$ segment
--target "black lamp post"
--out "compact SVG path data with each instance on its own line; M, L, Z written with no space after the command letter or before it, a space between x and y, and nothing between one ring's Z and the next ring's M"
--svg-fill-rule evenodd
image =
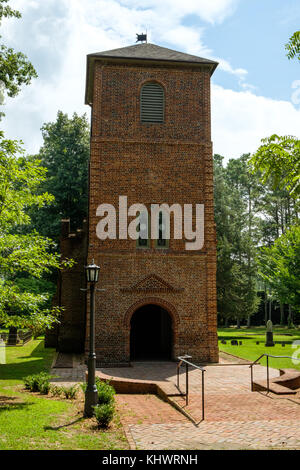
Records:
M85 416L90 417L93 415L93 406L96 406L98 402L98 397L97 388L95 382L96 359L95 348L95 285L98 281L100 267L96 265L95 266L94 259L92 264L85 267L86 273L87 281L90 285L90 338L88 362L88 383L87 388L85 394L85 405L84 412Z

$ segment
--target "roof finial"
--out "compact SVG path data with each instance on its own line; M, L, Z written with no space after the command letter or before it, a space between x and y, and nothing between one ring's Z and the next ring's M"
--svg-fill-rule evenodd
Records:
M141 33L143 34L136 34L137 39L136 42L142 42L140 43L146 42L147 44L147 34Z

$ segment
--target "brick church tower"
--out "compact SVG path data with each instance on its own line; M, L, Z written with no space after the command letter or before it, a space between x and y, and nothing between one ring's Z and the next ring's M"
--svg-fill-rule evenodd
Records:
M95 307L97 364L124 365L133 360L173 359L182 354L190 354L194 361L218 362L216 295L216 241L213 206L213 173L210 106L210 78L216 67L216 62L146 43L87 55L86 103L92 107L91 148L89 184L88 262L94 261L101 267L98 287L105 290L96 292ZM96 232L101 217L97 211L100 204L111 204L118 212L120 196L126 196L128 207L139 202L149 209L152 204L204 205L204 246L199 250L186 250L186 240L173 238L173 220L171 214L170 239L162 237L164 214L159 212L159 239L120 239L117 226L116 239L100 240ZM143 221L144 214L139 212L141 234L147 225ZM89 321L89 306L87 306L87 333Z

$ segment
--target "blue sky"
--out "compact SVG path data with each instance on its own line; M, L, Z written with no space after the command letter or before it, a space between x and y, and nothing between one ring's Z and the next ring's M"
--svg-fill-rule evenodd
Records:
M233 66L245 68L248 72L246 81L255 87L255 93L268 97L276 99L291 100L291 82L300 75L300 64L296 61L287 61L284 46L293 32L300 29L300 4L298 0L241 0L234 14L221 24L207 28L204 41L221 57L229 61ZM215 82L223 86L238 90L240 84L230 76L219 69L214 78Z
M81 114L90 112L88 107L84 105L85 69L86 54L134 44L136 33L148 30L149 42L181 51L217 60L220 64L212 79L212 134L215 151L228 158L255 151L262 138L274 133L300 135L300 64L298 60L290 61L286 58L284 46L293 32L300 29L300 0L163 0L58 0L10 0L11 6L19 9L24 17L20 20L4 20L0 32L5 43L27 54L37 70L40 77L29 86L24 88L17 98L7 99L4 108L6 115L1 124L9 138L23 139L27 152L37 152L42 142L40 129L43 123L55 120L58 109L71 114L75 111Z

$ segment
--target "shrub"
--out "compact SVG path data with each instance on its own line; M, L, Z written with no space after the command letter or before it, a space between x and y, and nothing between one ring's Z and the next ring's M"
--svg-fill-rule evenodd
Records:
M80 384L81 390L82 388L83 393L85 393L87 388L87 382L84 382Z
M55 385L50 387L50 392L51 392L53 396L58 396L62 395L63 392L62 387L56 386Z
M114 404L112 403L105 403L107 404L96 405L94 408L94 414L96 418L98 425L99 428L107 428L113 418L115 410Z
M33 392L39 392L43 394L48 394L50 387L49 381L51 377L50 375L44 372L41 372L41 373L28 376L23 379L26 390L27 389Z
M65 396L66 399L75 399L77 394L77 386L75 385L68 387L61 387L62 391L62 392Z
M42 394L48 395L46 394L48 394L50 389L50 385L49 381L43 381L45 382L41 382L38 387L39 387L39 392Z
M36 391L34 390L35 384L35 380L33 375L30 375L23 378L24 386L25 384L25 389L32 391Z
M100 405L103 404L108 404L113 403L114 399L115 391L114 389L109 383L103 382L98 379L96 382L97 389L98 393L98 402Z

